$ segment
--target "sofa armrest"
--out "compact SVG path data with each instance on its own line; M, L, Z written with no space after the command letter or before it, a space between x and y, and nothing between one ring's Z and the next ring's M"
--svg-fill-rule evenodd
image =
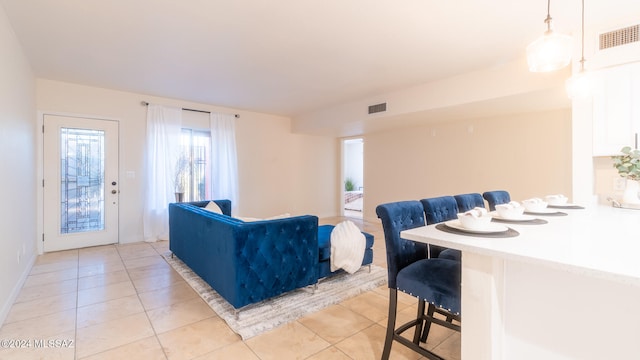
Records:
M169 244L170 250L204 280L209 282L210 264L211 260L215 259L215 255L207 252L212 245L216 243L224 244L230 242L225 239L233 239L233 225L242 221L224 215L211 212L191 203L170 203L169 208Z

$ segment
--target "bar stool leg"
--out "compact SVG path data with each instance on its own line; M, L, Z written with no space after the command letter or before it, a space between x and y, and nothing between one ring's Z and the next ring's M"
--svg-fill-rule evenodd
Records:
M389 298L389 302L388 321L386 334L384 347L381 359L384 360L388 360L390 355L391 348L394 338L395 326L396 322L397 304L397 289L390 288Z

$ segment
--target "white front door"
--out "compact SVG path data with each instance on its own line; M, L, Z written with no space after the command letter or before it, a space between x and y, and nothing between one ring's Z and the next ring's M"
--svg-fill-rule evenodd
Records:
M43 193L44 205L44 227L43 248L45 252L116 243L118 242L118 195L119 191L118 174L118 121L51 115L44 115L43 157L44 189Z

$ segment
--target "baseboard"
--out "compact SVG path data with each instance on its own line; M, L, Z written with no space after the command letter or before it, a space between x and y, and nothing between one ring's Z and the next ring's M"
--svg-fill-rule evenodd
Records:
M31 258L29 259L28 264L15 285L12 290L9 297L2 306L0 313L0 327L3 325L8 315L11 308L18 296L27 278L31 271L37 257L37 254L33 254Z
M136 235L124 237L121 236L119 239L119 244L127 244L132 243L143 242L145 241L143 236L141 235L143 234L138 234L140 235Z

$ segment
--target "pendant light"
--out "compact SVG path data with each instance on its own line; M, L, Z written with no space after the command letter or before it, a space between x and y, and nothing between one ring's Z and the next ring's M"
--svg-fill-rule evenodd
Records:
M583 98L588 97L591 93L591 82L585 70L584 45L584 0L582 0L582 12L581 17L582 21L581 34L581 55L579 72L574 75L566 81L565 85L569 98L575 99L576 98Z
M547 72L560 69L568 65L571 60L571 45L572 41L570 36L553 32L552 20L550 13L550 0L548 0L548 10L545 22L548 28L542 36L530 44L527 48L527 60L530 72Z

